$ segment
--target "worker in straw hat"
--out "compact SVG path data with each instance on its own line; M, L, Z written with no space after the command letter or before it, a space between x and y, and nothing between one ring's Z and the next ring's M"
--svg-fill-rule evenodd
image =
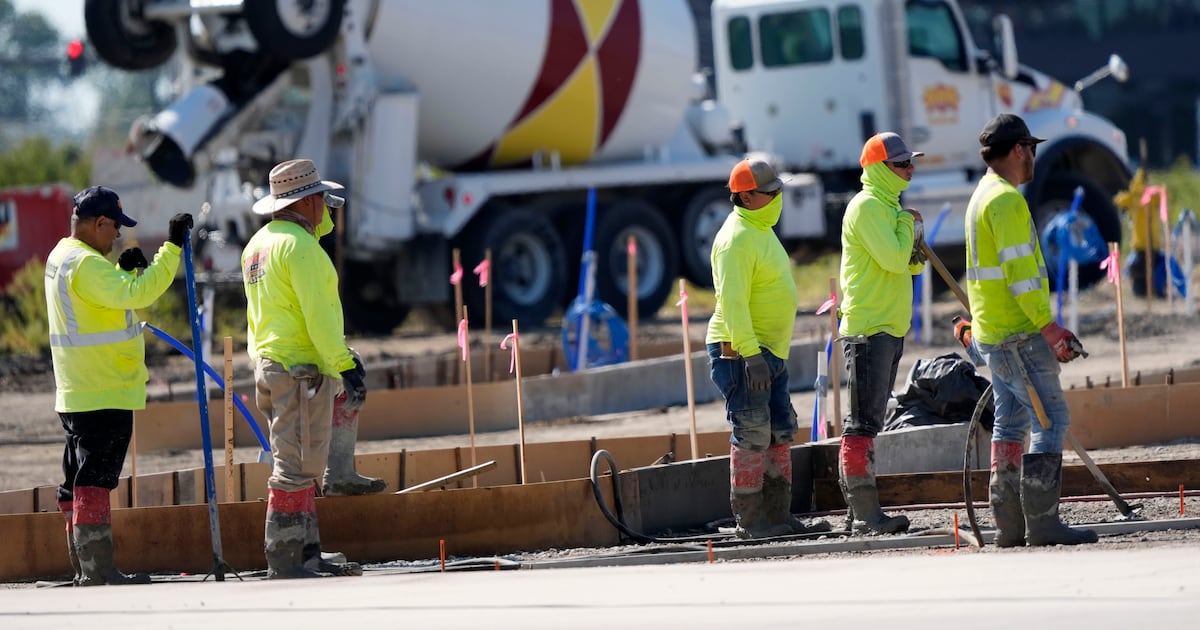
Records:
M798 298L788 255L771 228L779 221L783 205L783 182L769 163L754 156L734 165L728 184L734 206L714 239L711 258L716 304L705 335L712 380L724 396L731 433L730 454L731 508L736 520L736 535L743 538L760 538L830 530L828 522L818 520L809 527L791 515L792 475L790 447L797 429L797 417L790 401L787 364Z
M321 179L311 159L294 159L276 165L269 174L270 194L253 204L255 213L272 217L248 242L241 257L244 287L247 300L248 352L255 366L256 405L268 417L274 462L270 478L265 534L265 549L269 578L292 578L328 575L362 575L358 564L334 562L322 557L315 504L316 479L325 471L330 442L334 398L342 388L347 393L346 408L357 411L366 400L365 369L346 343L336 270L318 241L333 228L328 206L340 206L345 200L333 193L344 188L339 184Z

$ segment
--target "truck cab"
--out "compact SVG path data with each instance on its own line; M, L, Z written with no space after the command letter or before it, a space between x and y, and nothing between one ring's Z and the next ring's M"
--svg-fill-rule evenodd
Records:
M777 154L788 169L818 173L826 191L825 213L808 216L784 237L823 235L828 244L837 244L841 217L849 193L858 189L859 155L864 140L879 131L897 131L913 149L923 151L904 203L934 215L937 208L950 207L936 244L955 246L947 260L961 262L965 206L976 181L986 168L978 153L978 134L988 119L1002 112L1022 115L1035 135L1049 139L1039 150L1034 180L1023 189L1039 227L1069 207L1076 188L1084 188L1083 210L1107 240L1120 240L1120 222L1110 197L1128 184L1130 174L1124 133L1106 120L1084 110L1081 94L1063 83L1018 63L1010 31L1001 30L999 56L977 47L958 3L948 0L715 0L712 7L716 97L742 125L748 145Z

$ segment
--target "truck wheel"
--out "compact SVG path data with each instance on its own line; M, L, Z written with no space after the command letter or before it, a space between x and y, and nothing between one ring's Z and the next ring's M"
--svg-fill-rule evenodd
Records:
M722 188L706 188L697 193L688 204L684 212L680 243L683 272L688 281L700 287L712 288L713 284L711 273L711 250L716 235L731 210L728 191Z
M1105 242L1121 242L1121 227L1118 213L1109 196L1100 187L1088 180L1072 173L1055 173L1050 175L1041 189L1040 199L1030 204L1039 235L1055 215L1070 210L1076 188L1082 186L1085 192L1079 212L1088 215L1082 219L1094 222ZM1079 287L1084 288L1105 277L1105 271L1100 269L1098 262L1084 263L1079 265ZM1050 254L1052 250L1044 241L1041 246L1047 267L1051 290L1057 290L1057 259Z
M627 238L631 235L635 237L637 250L637 308L641 317L649 318L655 315L673 289L678 275L678 246L668 223L655 208L644 202L632 200L624 200L599 209L595 237L597 256L596 297L614 307L624 318L628 316L628 272Z
M487 249L491 249L493 262L491 273L494 322L508 322L515 318L527 325L540 326L563 301L567 285L566 276L567 263L564 244L548 217L543 214L493 203L482 209L483 222L472 229L462 246L461 259L464 270L463 295L472 318L482 322L485 311L485 293L479 287L471 271L484 258Z
M131 11L131 5L141 5L130 0L86 0L84 7L86 31L98 57L114 67L134 71L154 68L166 62L172 55L177 45L174 28L171 24L159 21L148 21Z
M344 14L344 3L337 0L311 0L307 2L298 2L294 0L260 0L243 4L243 15L262 52L267 53L284 60L297 60L316 56L328 50L336 40Z

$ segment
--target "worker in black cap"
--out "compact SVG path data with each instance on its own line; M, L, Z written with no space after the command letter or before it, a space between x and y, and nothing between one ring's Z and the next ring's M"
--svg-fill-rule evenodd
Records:
M1059 380L1060 364L1075 359L1082 347L1073 333L1057 324L1050 309L1048 276L1034 221L1018 186L1032 180L1037 145L1045 140L1032 135L1024 120L1014 114L1000 114L987 123L979 137L981 156L989 167L970 200L965 221L966 236L967 290L972 313L972 342L992 371L995 411L989 496L997 528L997 546L1075 544L1096 542L1095 531L1069 528L1057 518L1061 486L1062 448L1071 417ZM1036 392L1051 426L1043 428L1037 419L1029 388ZM1031 427L1030 452L1023 454L1023 442Z
M74 198L71 235L60 240L47 258L45 280L51 351L56 387L55 406L66 434L63 462L64 481L57 490L57 502L65 517L69 552L77 586L150 582L146 574L126 575L114 567L112 529L110 519L110 493L117 485L132 434L133 410L145 409L147 373L143 335L134 310L151 306L169 287L177 272L182 247L192 225L191 214L177 214L169 221L168 238L150 263L137 247L122 252L117 266L107 259L122 227L134 227L138 222L124 213L119 196L109 188L93 185Z

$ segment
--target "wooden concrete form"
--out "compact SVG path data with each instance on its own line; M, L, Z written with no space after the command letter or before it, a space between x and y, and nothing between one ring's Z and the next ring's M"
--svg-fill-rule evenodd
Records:
M685 404L687 400L684 359L680 353L573 373L546 374L523 378L525 423L583 417ZM465 386L428 386L372 390L359 417L359 440L378 440L466 433L469 425ZM150 404L136 416L139 453L165 449L200 449L198 407L192 400ZM516 390L512 380L475 383L472 388L475 428L478 433L517 428ZM789 369L794 390L808 390L815 378L815 353L818 345L812 342L795 342L789 357ZM708 378L695 380L695 402L702 403L717 400L721 396ZM236 442L240 447L257 444L247 422L237 417L234 430ZM214 444L224 444L224 417L210 412L210 437ZM695 351L690 358L697 373L707 373L707 354ZM265 424L250 398L244 402L265 436ZM371 378L381 380L378 370Z

